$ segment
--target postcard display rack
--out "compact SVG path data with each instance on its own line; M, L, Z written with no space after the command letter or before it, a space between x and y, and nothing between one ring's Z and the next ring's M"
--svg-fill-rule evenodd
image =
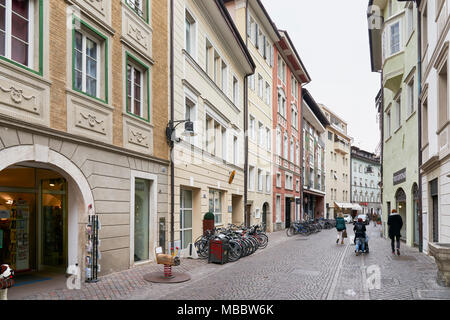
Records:
M27 201L20 200L11 207L10 228L10 266L17 272L25 271L29 270L29 207Z
M86 282L98 282L98 272L100 272L100 265L98 262L101 258L101 254L99 248L100 242L98 236L98 232L101 228L101 226L97 215L90 212L88 216L88 223L86 227L87 240L86 251Z

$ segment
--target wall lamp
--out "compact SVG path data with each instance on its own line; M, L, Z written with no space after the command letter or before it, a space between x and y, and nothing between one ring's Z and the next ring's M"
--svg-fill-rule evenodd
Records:
M176 127L182 123L185 123L185 130L183 134L182 133L183 136L192 137L196 135L194 131L194 123L188 119L187 120L169 121L169 122L166 129L166 134L167 140L170 146L172 146L176 142L180 142L182 138L177 138L176 135Z

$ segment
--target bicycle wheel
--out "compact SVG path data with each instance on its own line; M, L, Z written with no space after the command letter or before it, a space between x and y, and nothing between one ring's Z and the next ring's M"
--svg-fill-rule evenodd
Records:
M267 247L269 239L268 241L268 239L267 235L263 234L259 234L257 237L257 238L259 242L259 248L261 249L265 249Z
M230 247L228 258L229 262L234 262L240 259L242 254L242 247L237 241L231 240L229 242L229 249Z

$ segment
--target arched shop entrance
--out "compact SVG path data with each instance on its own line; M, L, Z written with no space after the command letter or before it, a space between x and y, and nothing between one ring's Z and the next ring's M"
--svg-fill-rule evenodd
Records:
M406 216L407 208L406 195L403 189L401 188L399 189L398 189L395 196L396 200L397 207L397 211L402 218L403 222L403 226L401 230L401 235L402 239L406 239L406 231L407 225Z
M17 274L39 271L47 271L64 273L67 267L77 263L82 267L82 247L83 237L79 238L80 225L87 221L87 209L89 204L94 205L91 191L88 183L79 169L68 159L55 151L48 148L36 145L29 145L3 149L0 153L0 252L1 263L8 263L15 269Z

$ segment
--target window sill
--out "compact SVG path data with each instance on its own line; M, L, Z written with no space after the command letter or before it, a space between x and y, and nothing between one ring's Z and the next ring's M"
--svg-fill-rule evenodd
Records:
M396 130L395 128L394 134L395 134L399 131L401 130L402 126L401 124Z
M392 136L389 136L385 141L385 143L388 143L392 138Z
M91 102L108 109L112 110L115 108L109 104L104 100L102 100L99 98L95 98L87 94L86 93L71 89L72 88L67 88L66 91L68 93L78 97L79 98L84 99Z
M413 29L413 30L408 37L407 41L406 42L405 47L408 47L409 43L410 43L412 38L413 38L413 36L415 33L415 29Z
M128 112L124 111L125 112L122 112L123 117L125 118L125 117L136 121L152 128L154 128L154 126L150 121Z
M416 110L415 110L409 115L408 115L406 120L404 121L407 122L412 118L413 118L416 113Z

